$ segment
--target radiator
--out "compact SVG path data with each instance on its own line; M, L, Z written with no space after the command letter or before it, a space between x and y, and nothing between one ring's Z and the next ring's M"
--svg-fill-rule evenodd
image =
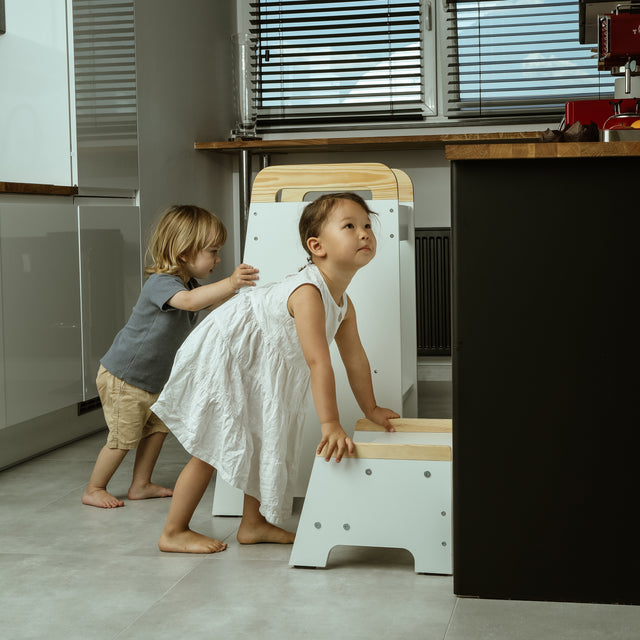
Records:
M415 233L417 344L418 356L439 355L451 355L451 297L450 254L451 232L450 228L416 228Z

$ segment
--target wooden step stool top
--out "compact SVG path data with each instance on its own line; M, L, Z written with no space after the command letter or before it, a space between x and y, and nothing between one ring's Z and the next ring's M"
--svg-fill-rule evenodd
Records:
M433 460L448 461L452 460L452 422L448 419L411 419L401 418L389 420L397 431L389 432L383 427L367 419L362 418L356 424L353 439L355 446L355 453L353 457L371 459L424 460Z

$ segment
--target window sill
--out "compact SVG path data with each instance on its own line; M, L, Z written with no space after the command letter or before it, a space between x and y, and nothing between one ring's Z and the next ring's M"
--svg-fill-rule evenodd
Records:
M199 142L195 143L195 150L223 152L232 152L244 150L256 153L288 153L322 151L381 151L443 149L448 145L483 143L528 143L540 141L541 131L518 132L505 131L489 133L460 133L432 135L384 136L340 137L278 140L244 140Z

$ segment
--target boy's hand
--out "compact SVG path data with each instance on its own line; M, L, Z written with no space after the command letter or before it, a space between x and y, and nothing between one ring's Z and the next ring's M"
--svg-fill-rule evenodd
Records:
M355 450L353 442L346 434L338 422L328 422L321 425L322 438L317 448L317 454L323 454L326 461L330 461L332 454L336 451L336 462L340 462L345 452L352 456Z
M256 274L260 271L252 266L243 263L243 264L238 265L229 278L232 287L235 290L248 286L255 286L255 282L253 282L259 278Z
M399 418L400 416L395 412L390 409L375 406L374 409L367 413L366 417L370 420L384 427L388 432L394 432L395 430L394 426L389 421L390 418Z

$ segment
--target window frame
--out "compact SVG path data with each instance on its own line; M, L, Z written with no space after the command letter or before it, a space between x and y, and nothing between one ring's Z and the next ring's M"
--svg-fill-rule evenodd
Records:
M475 110L470 106L466 112L452 108L451 96L456 93L450 88L448 61L447 36L450 20L450 12L454 10L458 1L462 4L471 3L475 0L443 0L438 27L438 40L441 75L438 86L441 96L441 112L446 121L458 121L466 122L473 118L482 121L506 122L515 118L521 121L547 121L554 116L562 117L563 110L561 105L571 100L604 98L609 99L613 97L613 87L608 91L572 95L557 93L552 97L525 97L532 94L523 94L523 100L498 98L494 100L488 99L481 100ZM579 25L575 24L575 41L576 47L588 48L579 42ZM603 77L597 70L597 61L594 57L593 69L599 79ZM525 112L526 105L536 105L540 108ZM458 96L456 102L461 105L462 99ZM576 1L576 16L578 16L578 5Z
M485 126L544 123L559 121L563 115L560 109L543 112L523 114L504 114L484 113L480 115L462 115L451 112L448 107L448 98L449 88L447 78L446 32L449 6L455 3L451 0L421 0L425 24L430 22L431 28L423 30L423 56L422 60L423 82L422 120L385 122L384 120L342 124L332 123L303 125L299 124L281 124L277 126L269 126L259 125L258 131L259 135L311 131L355 131L366 130L427 129L432 127ZM250 27L248 5L239 10L238 19L239 30L248 32ZM594 70L598 66L594 58Z
M419 0L423 17L421 68L423 87L420 103L421 115L419 119L409 119L405 121L396 118L392 120L386 119L382 116L378 119L370 119L366 121L341 123L335 122L304 124L303 123L270 125L258 120L258 133L304 130L327 130L392 128L409 126L416 127L422 127L426 119L437 115L438 110L437 99L437 57L436 26L435 6L438 0ZM245 32L249 33L251 28L250 17L250 9L247 7L239 22Z

